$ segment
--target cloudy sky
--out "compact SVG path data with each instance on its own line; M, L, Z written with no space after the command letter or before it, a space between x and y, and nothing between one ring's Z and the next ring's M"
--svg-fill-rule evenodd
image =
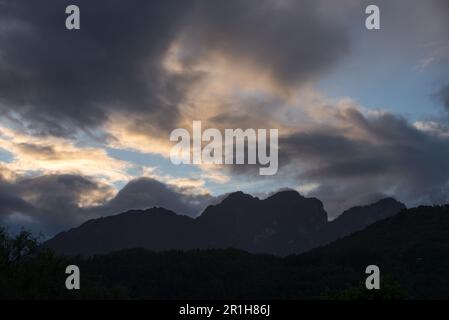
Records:
M196 216L207 204L218 201L225 193L240 190L262 197L282 188L293 188L305 195L321 198L331 218L354 205L363 204L391 195L409 206L449 202L449 2L445 0L379 0L367 2L359 0L239 0L217 1L195 0L128 1L58 0L0 0L0 221L13 228L24 225L48 236L91 218L117 213L128 209L163 206L182 214ZM204 128L277 128L279 132L279 172L273 176L259 176L257 166L172 165L169 158L171 131L176 128L191 128L193 120L201 120ZM381 9L381 30L369 31L365 28L365 7L376 3ZM65 28L65 7L70 4L77 4L81 11L81 30L70 31Z

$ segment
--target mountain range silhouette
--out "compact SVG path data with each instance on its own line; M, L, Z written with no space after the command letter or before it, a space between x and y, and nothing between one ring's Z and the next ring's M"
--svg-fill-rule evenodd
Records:
M370 205L351 208L332 221L328 221L328 217L321 201L315 198L307 198L292 190L277 193L263 200L241 192L230 193L220 204L209 206L196 218L179 215L172 211L157 207L145 210L132 210L116 215L90 220L78 227L58 234L43 245L52 249L57 253L68 255L90 255L106 253L129 248L142 248L154 251L201 249L220 249L231 248L240 249L253 253L263 253L284 255L301 253L333 241L363 229L374 222L390 217L405 209L405 205L391 198L384 199Z

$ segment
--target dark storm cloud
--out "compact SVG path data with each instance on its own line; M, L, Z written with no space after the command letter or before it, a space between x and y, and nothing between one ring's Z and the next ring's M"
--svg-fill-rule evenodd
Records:
M393 195L410 204L427 203L444 203L449 201L449 139L420 131L407 123L404 119L390 114L385 114L371 118L364 117L358 110L353 109L342 112L346 128L351 128L353 135L348 136L348 130L319 130L312 132L292 135L280 141L280 163L286 165L296 164L302 168L297 177L298 181L320 183L320 188L313 193L331 207L336 200L363 203L380 195Z
M191 195L155 180L148 178L142 178L131 181L114 197L106 202L106 197L111 194L112 190L109 186L104 185L85 177L74 175L48 175L31 178L22 178L12 182L0 179L0 221L17 227L7 218L16 213L29 218L29 222L23 223L37 232L42 232L48 236L68 228L76 226L89 219L120 213L132 209L145 209L158 206L172 210L180 214L195 216L214 199L208 195ZM84 200L94 198L103 204L92 204L88 207L79 206ZM22 220L19 224L23 224Z
M104 121L110 112L117 109L153 116L164 123L169 123L177 117L176 105L182 80L168 77L161 72L160 60L181 22L181 16L186 9L185 1L132 1L48 1L5 1L0 12L0 99L3 103L3 111L14 112L29 122L31 128L44 133L57 134L69 134L73 128L89 128ZM82 15L81 30L69 31L65 29L65 7L69 4L80 5Z
M187 51L184 55L196 60L215 50L238 57L243 60L257 65L285 81L310 80L333 65L348 48L348 41L342 28L320 16L318 1L210 1L188 0L140 1L58 1L4 0L0 12L0 112L23 122L34 132L42 134L69 135L77 128L91 129L104 122L113 111L125 112L154 125L154 131L147 134L160 134L159 129L170 128L177 119L179 103L182 99L185 88L196 78L196 74L170 75L162 69L162 60L170 45L175 39L182 39ZM81 30L69 31L65 29L65 7L69 4L78 4L81 10Z
M77 224L89 217L80 207L79 204L83 198L93 193L102 194L105 196L110 192L109 187L102 185L83 177L74 175L48 175L31 178L22 178L12 181L2 180L0 192L0 210L3 219L14 213L29 217L30 225L36 227L38 231L49 232Z
M107 187L102 188L100 185L86 178L75 175L46 175L33 178L27 178L18 180L15 184L19 194L23 195L25 198L29 198L31 203L33 203L36 207L54 211L59 211L61 215L63 212L72 211L72 208L76 207L81 197L100 190L105 193Z
M342 55L348 52L349 46L349 40L341 24L330 16L324 14L322 1L305 0L301 1L270 1L250 0L244 1L233 0L229 1L205 1L196 7L192 14L195 23L185 28L181 38L186 46L191 50L190 55L186 55L188 61L202 59L204 53L214 52L231 54L235 59L262 67L264 71L268 71L279 80L287 83L313 80L324 71L328 71Z
M15 194L15 188L9 184L4 181L0 181L0 220L5 216L19 212L28 212L33 213L34 209L32 206Z
M93 209L95 212L109 214L122 212L131 209L143 209L156 206L165 208L173 211L177 213L191 216L195 216L211 202L213 198L209 195L193 195L185 193L170 186L151 178L139 178L131 181L122 189L118 193L113 199L103 206Z

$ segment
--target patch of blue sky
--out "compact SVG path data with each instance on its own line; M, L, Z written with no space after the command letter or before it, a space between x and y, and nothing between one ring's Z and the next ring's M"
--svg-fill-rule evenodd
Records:
M13 154L4 149L0 148L0 162L8 163L12 162L14 158Z
M336 73L331 76L325 78L318 84L317 88L331 98L349 97L364 107L369 108L387 110L401 115L412 121L414 121L434 115L441 110L441 103L436 99L435 94L445 81L436 79L445 78L437 72L430 75L428 73L424 74L418 70L407 69L394 71L382 74L383 73L372 74L372 77L367 76L362 78L350 74Z
M395 39L391 39L387 33L370 33L360 35L351 52L326 75L321 78L317 85L317 89L330 98L338 98L349 97L364 107L372 109L383 109L395 114L399 114L411 121L422 120L439 114L441 110L441 101L435 98L435 93L445 84L449 82L449 70L442 61L435 60L430 63L424 63L429 54L429 50L418 41L401 44Z
M151 167L156 168L161 173L176 177L188 177L197 176L202 172L197 166L191 165L175 165L168 159L160 155L156 154L143 153L129 150L109 148L106 148L108 155L114 158L132 163L137 166L130 169L129 173L132 174L133 173L138 174L142 167Z

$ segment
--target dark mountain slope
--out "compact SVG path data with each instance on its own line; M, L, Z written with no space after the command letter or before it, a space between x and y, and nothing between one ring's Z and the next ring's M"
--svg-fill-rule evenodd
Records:
M184 250L188 249L235 248L257 253L268 253L284 255L303 252L324 243L362 228L368 223L399 212L404 206L392 199L381 201L370 206L357 208L347 211L343 219L328 223L326 213L321 202L317 199L304 197L295 191L283 191L262 200L240 192L232 193L219 204L206 208L199 218L194 219L184 216L179 216L172 212L161 208L131 211L118 215L89 221L77 228L61 233L45 243L47 247L68 255L105 253L127 248L143 248L156 251L175 249Z
M46 243L47 246L55 250L55 252L71 255L82 254L88 255L109 252L129 248L144 248L158 251L174 249L178 249L182 250L196 248L199 244L198 239L191 235L196 235L196 224L194 219L184 216L180 216L171 211L161 208L153 208L145 211L137 210L130 211L118 215L91 220L83 224L79 227L57 235Z
M449 299L449 205L445 206L421 207L405 210L397 215L375 223L363 230L323 247L315 249L300 256L292 256L288 258L289 263L296 267L307 265L315 265L324 270L333 270L337 266L342 269L349 269L361 270L371 263L379 266L384 279L395 281L410 297L421 298L442 298ZM349 279L350 275L344 275Z
M344 212L334 220L330 222L324 230L323 237L323 244L331 242L336 239L341 238L357 231L361 230L375 222L393 216L406 208L405 205L392 198L385 198L371 205L354 207Z

